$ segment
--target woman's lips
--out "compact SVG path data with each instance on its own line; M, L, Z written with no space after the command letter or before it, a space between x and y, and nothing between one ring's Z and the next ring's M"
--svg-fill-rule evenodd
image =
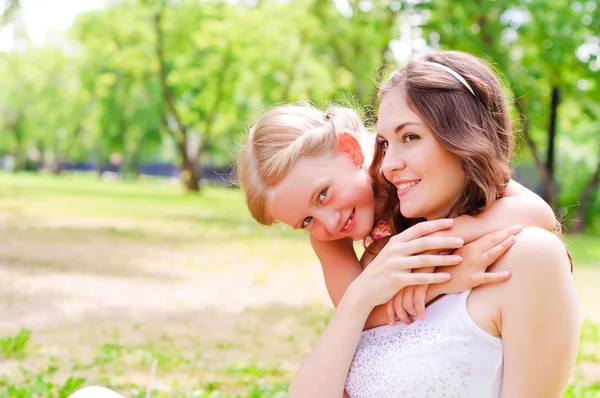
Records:
M405 195L415 187L418 185L421 180L415 180L408 183L402 183L397 185L397 195L399 198Z

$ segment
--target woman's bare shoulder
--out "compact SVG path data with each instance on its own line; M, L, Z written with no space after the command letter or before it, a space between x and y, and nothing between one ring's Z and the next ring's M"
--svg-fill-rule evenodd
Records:
M562 240L554 233L535 227L528 227L516 236L516 241L509 251L494 265L494 271L509 270L512 277L505 283L497 284L496 289L501 295L503 301L510 297L518 297L525 291L531 292L546 289L555 282L572 278L569 258L567 250Z
M498 265L513 272L529 272L535 270L539 270L539 267L544 267L549 271L548 267L559 266L563 263L569 264L567 251L563 242L555 233L536 227L528 227L516 236L516 241L509 251L498 261Z
M501 333L503 316L504 311L537 296L542 300L549 294L556 290L557 286L572 282L572 276L570 272L570 264L565 246L559 237L551 232L535 227L528 227L516 236L516 241L508 252L493 265L491 271L496 272L506 270L511 271L511 278L504 282L479 286L473 290L471 299L472 316L479 326L495 335L494 329Z

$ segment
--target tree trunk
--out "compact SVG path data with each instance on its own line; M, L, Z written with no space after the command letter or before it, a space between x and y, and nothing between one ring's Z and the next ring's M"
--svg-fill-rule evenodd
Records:
M555 165L555 146L557 130L558 107L560 104L560 92L558 86L553 86L551 97L551 106L548 130L548 137L546 161L545 166L546 172L546 176L543 187L543 197L555 211L557 207L557 187L554 173Z
M581 200L578 208L573 216L573 219L570 226L571 232L584 232L590 220L589 212L588 211L590 202L593 198L593 194L597 191L600 185L600 159L595 171L586 184L580 196Z
M200 176L198 164L198 159L192 159L188 156L187 149L187 144L184 140L184 142L178 143L179 150L182 155L181 174L181 179L183 184L185 188L188 192L198 192L200 188Z
M200 189L200 181L198 177L197 168L198 160L189 158L187 150L187 135L188 127L182 121L175 105L173 93L167 82L167 70L164 56L163 41L162 21L165 4L163 1L160 5L154 19L154 25L156 37L156 56L159 66L159 77L164 101L167 107L168 112L175 122L176 130L173 135L180 153L181 159L181 174L182 182L187 191L192 192L198 192Z

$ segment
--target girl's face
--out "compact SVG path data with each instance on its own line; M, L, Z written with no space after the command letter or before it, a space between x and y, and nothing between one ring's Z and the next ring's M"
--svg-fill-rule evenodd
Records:
M383 98L378 115L378 144L386 151L381 168L386 179L396 186L402 215L408 218L425 218L429 220L445 217L459 196L465 185L466 181L460 158L444 148L418 114L411 110L400 90L393 90Z
M301 157L286 176L272 191L269 213L274 218L297 229L304 229L315 238L322 241L338 240L343 238L362 239L370 233L374 223L374 199L371 181L368 175L357 167L358 162L353 155L341 149L332 156L310 157Z

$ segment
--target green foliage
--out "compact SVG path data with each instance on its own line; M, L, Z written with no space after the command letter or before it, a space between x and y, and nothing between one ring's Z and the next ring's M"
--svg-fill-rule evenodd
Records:
M66 398L82 386L86 379L79 377L70 376L63 382L54 383L55 376L59 369L56 358L50 358L45 366L36 371L33 371L20 367L21 375L17 378L5 376L0 376L0 397L13 398L47 397L56 398Z
M0 359L3 358L9 359L11 358L20 359L24 358L27 352L27 346L30 340L31 332L29 329L22 329L14 336L4 337L0 337Z

